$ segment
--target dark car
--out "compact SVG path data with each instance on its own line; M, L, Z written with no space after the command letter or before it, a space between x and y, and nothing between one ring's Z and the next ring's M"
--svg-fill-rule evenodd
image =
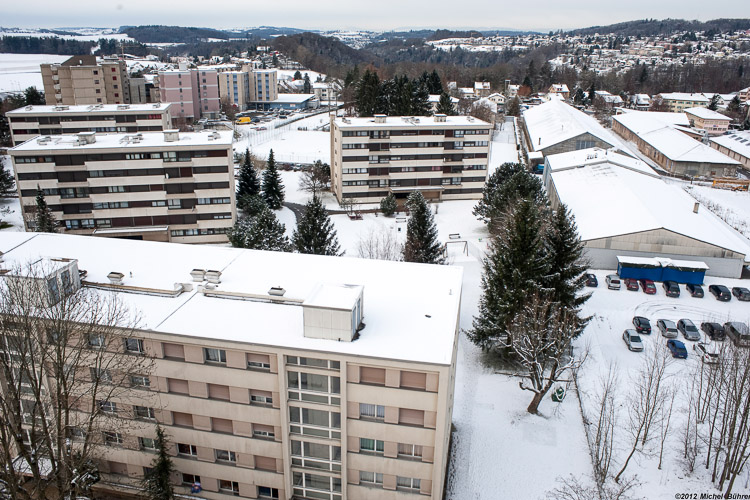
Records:
M652 280L644 279L639 280L639 281L644 293L651 295L656 294L657 291L654 283Z
M726 286L722 285L709 285L709 292L714 295L717 300L722 301L731 301L731 294L729 290Z
M671 353L674 358L679 358L686 359L688 356L687 350L682 342L674 339L667 340L667 346Z
M708 335L711 340L718 341L723 341L725 338L725 329L721 324L713 322L702 322L701 325L701 330Z
M638 281L634 279L630 278L627 278L623 280L628 291L638 291L639 289Z
M651 334L652 329L649 321L647 318L639 316L635 316L632 321L635 328L638 333L645 334Z
M678 330L682 333L685 339L692 341L700 341L701 339L700 333L695 325L691 320L682 318L678 321L677 326Z
M743 287L732 287L732 293L738 300L743 301L750 301L750 289Z
M679 285L674 281L668 280L663 282L663 287L665 291L666 296L671 297L680 297L680 290Z
M750 347L750 329L745 323L732 321L724 323L724 328L727 336L731 339L735 346L742 347Z
M687 284L686 289L691 296L694 297L698 298L702 298L704 297L704 293L703 289L701 285L693 284Z
M585 285L589 287L596 287L598 286L598 282L597 278L594 274L590 273L586 273L585 278L586 278Z

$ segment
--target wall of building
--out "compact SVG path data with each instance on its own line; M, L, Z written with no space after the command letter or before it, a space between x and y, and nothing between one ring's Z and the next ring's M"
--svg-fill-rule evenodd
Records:
M609 149L614 146L593 135L588 132L575 137L550 146L540 150L546 157L555 154L564 153L593 147L597 147L605 149ZM537 151L536 147L534 150Z

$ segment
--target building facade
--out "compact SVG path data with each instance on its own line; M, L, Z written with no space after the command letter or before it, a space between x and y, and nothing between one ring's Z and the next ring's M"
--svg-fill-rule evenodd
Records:
M731 121L729 117L703 107L689 108L684 111L693 127L701 130L705 130L708 135L713 136L721 135L727 132Z
M332 191L339 201L344 200L375 203L392 192L401 203L413 190L420 190L427 200L480 199L486 178L492 125L472 117L436 115L432 117L388 117L379 114L372 118L348 118L331 116Z
M66 134L75 134L81 132L112 133L132 133L168 130L171 126L171 104L158 104L87 105L70 106L66 105L46 106L28 106L7 112L13 145L17 145L39 135L46 136Z
M278 75L275 69L257 69L252 71L252 89L251 100L257 104L270 102L278 99Z
M713 148L740 163L744 169L750 171L750 131L733 131L729 134L711 138L708 144Z
M226 233L236 218L231 132L189 133L180 134L173 129L163 133L113 134L98 136L92 132L37 138L10 149L26 230L34 230L37 188L42 190L49 206L64 232L102 236L188 243L218 243L227 241Z
M162 103L173 103L172 111L173 119L180 119L191 122L202 117L217 118L220 112L220 104L218 74L215 69L194 68L189 69L183 64L181 68L176 70L159 71L159 97Z
M346 500L442 499L451 426L462 274L458 268L284 253L88 238L48 234L35 236L2 234L5 262L23 262L33 255L64 255L87 273L83 287L111 289L128 306L141 306L149 328L135 331L128 342L107 344L113 355L144 355L154 359L150 372L136 375L132 390L104 403L114 422L97 449L102 480L94 486L97 490L135 496L145 469L152 465L156 423L161 425L171 442L176 493L217 500L232 496L247 498ZM407 278L419 291L393 289L391 279L395 275ZM223 271L189 270L196 265L207 265ZM131 270L131 274L119 273L113 284L112 269ZM239 313L250 320L241 324L233 320Z
M251 99L250 73L243 71L227 71L218 74L219 88L219 92L221 99L225 99L229 104L233 106L239 111L244 111L248 109Z
M41 70L45 95L46 105L79 105L112 104L130 104L129 81L127 67L124 61L113 59L107 59L97 60L96 56L85 55L74 56L59 64L41 64Z
M707 107L711 100L704 95L696 93L663 93L658 95L669 112L682 112L688 108L703 107Z

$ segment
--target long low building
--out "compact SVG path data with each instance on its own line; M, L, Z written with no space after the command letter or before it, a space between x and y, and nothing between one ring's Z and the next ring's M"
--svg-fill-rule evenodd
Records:
M750 241L698 203L679 186L667 183L652 169L643 162L623 155L596 148L550 156L545 161L544 182L553 208L565 203L573 214L591 266L600 269L617 269L617 256L658 257L705 262L709 266L708 275L737 278L741 277L743 266L750 262Z
M733 131L726 135L711 138L709 143L711 147L731 158L739 162L745 169L750 170L750 131Z
M93 441L103 479L94 486L103 497L114 492L137 494L145 470L153 464L155 425L160 424L167 434L176 472L172 479L179 498L225 499L229 497L279 499L359 500L442 499L449 454L463 271L456 267L203 246L93 238L84 236L3 232L0 236L4 282L33 273L66 294L106 290L141 320L127 342L110 342L105 348L120 356L147 355L154 361L148 373L138 374L134 388L119 392L104 403L111 419L98 421L103 439ZM50 261L64 268L65 277L41 265ZM80 429L73 428L73 447L80 444ZM36 421L24 419L24 432ZM18 268L30 262L41 268Z
M623 138L636 144L638 150L652 160L668 173L693 177L729 177L735 175L739 162L690 137L681 131L675 129L673 124L666 122L663 113L652 117L652 113L634 111L613 117L613 130Z

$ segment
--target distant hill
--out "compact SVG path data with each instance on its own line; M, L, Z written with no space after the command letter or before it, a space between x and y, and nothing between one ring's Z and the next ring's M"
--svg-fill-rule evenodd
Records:
M482 37L482 33L478 31L473 30L469 31L452 31L450 30L440 29L435 31L432 35L427 38L427 40L442 40L452 38L477 38Z
M630 21L604 26L596 26L568 31L568 35L592 35L596 33L603 34L612 34L626 36L645 36L668 35L674 32L685 31L706 31L725 32L750 29L750 19L717 19L704 22L679 19L666 19L662 20L648 19Z
M229 33L219 30L208 28L203 28L172 26L149 25L147 26L124 26L120 28L120 33L124 33L141 43L192 43L200 40L209 38L222 39L227 39L231 37Z
M306 32L294 35L277 37L271 41L272 48L285 54L292 59L297 61L306 67L319 70L333 66L350 66L375 62L377 58L367 51L354 49L346 45L337 39L309 32Z

